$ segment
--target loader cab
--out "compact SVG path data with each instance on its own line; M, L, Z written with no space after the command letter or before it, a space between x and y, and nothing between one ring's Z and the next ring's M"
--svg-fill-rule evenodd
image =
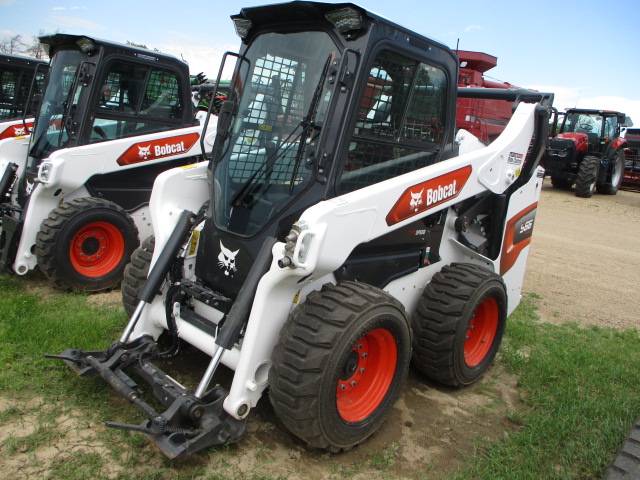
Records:
M449 48L351 4L328 4L305 2L293 2L286 4L247 8L232 18L243 43L231 83L231 92L220 113L210 169L211 210L202 235L198 255L211 261L198 261L196 275L220 291L234 298L266 235L284 238L302 211L320 201L354 191L442 160L453 151L457 73L458 62Z
M47 65L46 61L38 59L6 54L0 54L0 122L19 119L32 116L36 113L32 110L33 103L28 102L29 92L33 84L35 95L42 92Z
M194 108L190 100L190 89L188 68L185 63L171 56L135 47L117 44L83 36L58 34L39 38L51 57L50 70L46 82L46 87L31 138L27 171L36 175L39 163L59 149L85 145L194 125Z

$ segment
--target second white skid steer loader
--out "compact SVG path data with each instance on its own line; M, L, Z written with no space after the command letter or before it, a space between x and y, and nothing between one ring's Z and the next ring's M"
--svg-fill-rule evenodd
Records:
M63 288L96 291L118 286L132 251L139 245L139 236L145 238L152 233L148 204L154 179L164 170L201 161L201 144L213 142L215 119L210 122L208 133L203 133L205 113L195 111L187 64L172 56L84 36L57 34L40 38L51 56L50 68L32 134L0 140L0 269L23 276L38 265L47 277Z
M448 385L463 386L476 381L490 366L499 347L508 316L518 304L543 176L538 164L546 139L553 94L517 90L457 89L457 56L448 48L352 4L293 3L247 8L232 18L242 42L229 98L222 105L211 163L165 172L155 182L151 203L156 247L135 258L151 267L147 282L139 290L139 302L121 338L103 351L66 350L58 356L80 375L99 375L148 417L141 425L108 423L113 427L142 432L172 459L241 438L249 413L267 389L276 414L293 433L311 445L336 452L361 443L378 428L400 394L411 360L421 372ZM516 101L517 109L502 135L490 145L456 140L455 117L456 98L464 96ZM163 372L158 362L179 355L184 341L212 356L200 384L185 387ZM210 386L221 363L235 372L230 386ZM143 398L144 386L146 382L166 411L159 411Z

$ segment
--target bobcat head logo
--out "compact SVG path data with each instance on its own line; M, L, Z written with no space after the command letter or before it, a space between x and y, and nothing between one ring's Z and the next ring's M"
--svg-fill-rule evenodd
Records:
M32 192L35 186L35 184L34 183L30 183L29 180L27 180L25 189L26 195L31 195Z
M151 154L150 149L151 145L149 145L145 147L138 146L140 159L141 158L147 160Z
M25 136L26 134L26 128L24 127L14 127L14 136Z
M422 197L422 193L424 192L424 188L418 193L410 192L411 196L410 207L413 211L417 212L419 208L419 206L423 204Z
M239 251L237 250L233 252L226 248L220 240L220 244L221 250L217 260L219 260L218 265L224 272L225 275L233 277L233 275L237 269L235 265L235 259Z

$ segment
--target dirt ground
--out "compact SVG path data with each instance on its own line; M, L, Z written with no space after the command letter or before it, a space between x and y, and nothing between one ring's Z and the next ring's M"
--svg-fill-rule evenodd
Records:
M173 465L166 477L154 477L159 469L166 469L167 465L149 444L133 454L145 458L133 470L140 477L170 478L179 472L197 478L218 473L220 478L270 478L307 479L440 478L463 467L474 453L479 439L493 440L506 437L518 427L509 421L504 412L521 408L515 379L495 365L477 384L462 390L446 388L430 382L412 370L400 398L386 422L365 444L346 453L335 455L308 448L287 432L277 419L265 397L251 414L247 435L225 451L197 455ZM639 328L640 296L637 291L640 275L640 193L620 192L615 196L596 195L590 199L576 198L572 192L555 190L545 181L536 220L524 290L539 295L539 314L543 322L576 321L581 324L631 328ZM51 443L32 451L16 451L9 454L0 447L0 470L5 478L51 478L56 463L73 461L82 453L96 453L104 458L111 458L100 431L104 429L100 420L88 423L72 409L62 409L57 420L60 432ZM35 422L26 414L0 422L0 446L9 438L26 435L35 429ZM118 478L126 468L116 459L108 459L108 465L96 478ZM118 292L91 297L91 301L119 302ZM61 407L34 399L31 406L41 410ZM7 411L12 405L0 396L0 411Z
M543 188L534 230L523 291L534 292L542 297L538 312L542 321L551 323L575 321L582 325L599 325L620 328L640 328L640 297L638 290L640 283L640 192L619 191L615 196L595 195L589 199L579 198L571 192L554 189L547 178Z

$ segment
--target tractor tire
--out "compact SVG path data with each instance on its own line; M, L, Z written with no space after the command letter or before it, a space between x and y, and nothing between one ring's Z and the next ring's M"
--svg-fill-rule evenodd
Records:
M615 195L620 187L624 175L625 163L624 151L620 150L612 156L610 161L609 170L606 175L605 182L596 186L596 191L601 194L610 195Z
M121 288L122 301L125 311L130 318L132 316L139 302L138 295L147 279L155 246L155 236L150 236L144 240L140 246L132 253L130 262L125 268Z
M551 183L554 188L559 189L565 190L569 190L572 188L573 182L569 181L567 178L561 177L552 176L551 179Z
M588 198L592 196L595 190L598 174L600 163L600 159L596 157L591 157L589 156L584 158L579 166L578 174L575 185L576 185L575 195L584 198Z
M272 353L272 367L269 372L270 400L278 417L290 431L313 446L334 452L345 451L362 442L377 429L399 396L409 369L411 353L411 335L408 320L402 304L390 295L377 288L361 283L343 282L337 285L325 285L321 291L312 292L303 304L294 309L280 334L280 340Z
M89 292L95 292L111 289L118 286L122 279L124 270L133 251L139 244L137 228L129 215L119 206L106 200L90 197L85 197L62 203L50 213L48 218L44 220L36 237L35 253L40 267L44 274L58 286L68 290L83 290Z
M507 301L506 288L500 276L478 265L454 263L438 272L425 288L411 323L413 334L413 365L428 377L447 385L458 387L469 385L482 376L495 358L504 332L507 314Z

